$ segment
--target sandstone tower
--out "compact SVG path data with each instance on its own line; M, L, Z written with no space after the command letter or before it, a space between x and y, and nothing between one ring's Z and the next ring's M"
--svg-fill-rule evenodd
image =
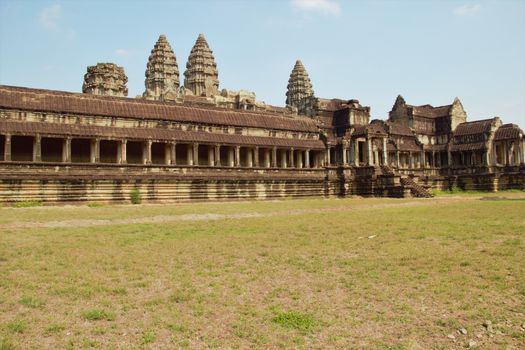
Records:
M288 83L286 96L287 96L286 102L286 106L299 107L300 103L304 98L313 96L314 94L313 88L307 72L306 72L305 68L300 60L297 60L293 69L290 76Z
M165 35L160 35L149 57L145 74L146 77L145 84L146 89L143 95L146 99L159 100L163 101L168 100L175 100L179 86L179 71L175 54L167 40Z
M83 93L98 95L115 96L124 97L128 95L128 90L126 86L128 79L123 68L111 63L97 63L97 66L90 66L87 68L87 72L84 76L84 82L82 88Z
M196 96L213 96L218 94L219 81L217 68L212 51L209 47L203 34L199 34L195 44L192 49L186 66L184 86Z

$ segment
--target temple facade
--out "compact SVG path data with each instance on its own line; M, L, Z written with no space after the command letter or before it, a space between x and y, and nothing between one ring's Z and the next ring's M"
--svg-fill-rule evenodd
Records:
M504 189L525 189L525 159L524 132L516 125L503 123L499 117L470 121L459 99L446 106L411 105L398 95L386 120L371 120L370 109L355 99L326 99L317 97L302 61L296 61L289 79L285 107L271 106L257 100L254 92L243 90L219 90L218 66L206 40L201 33L190 53L181 85L175 53L164 34L159 37L147 62L144 94L136 98L127 98L127 77L123 68L111 63L100 63L87 68L81 93L76 93L0 85L0 203L33 200L48 202L109 201L129 201L131 192L138 190L146 201L261 199L312 196L343 196L352 195L406 197L429 197L431 188L444 189L455 187L493 191Z

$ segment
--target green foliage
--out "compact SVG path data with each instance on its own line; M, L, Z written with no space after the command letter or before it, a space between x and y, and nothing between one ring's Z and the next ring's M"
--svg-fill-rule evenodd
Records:
M14 350L15 348L15 347L12 342L5 338L0 338L0 350Z
M140 191L138 188L134 188L131 192L130 196L132 204L140 204L142 200Z
M86 204L88 205L87 206L91 208L99 208L104 206L104 204L103 203L95 202L90 202Z
M151 343L155 340L156 336L154 332L152 331L145 331L142 336L142 344L145 345Z
M92 321L103 320L112 321L116 318L115 317L114 313L101 309L93 309L82 312L82 317L87 320Z
M47 335L48 335L61 332L61 331L65 330L65 327L63 325L57 324L52 324L45 329L44 334Z
M28 296L24 296L26 297L21 298L20 302L21 304L31 308L38 308L42 306L43 304L43 302L33 297Z
M13 332L19 333L23 333L27 327L26 322L22 320L18 319L12 321L7 324L7 328Z
M315 325L315 321L311 315L292 310L285 312L277 312L276 316L272 318L273 322L280 325L284 327L298 330L302 332L311 331Z
M17 202L13 204L13 207L17 208L21 208L36 207L42 206L42 201L38 201L34 200L36 201L23 201Z

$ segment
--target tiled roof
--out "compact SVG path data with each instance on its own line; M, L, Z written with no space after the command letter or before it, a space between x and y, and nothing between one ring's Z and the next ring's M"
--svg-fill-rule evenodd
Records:
M477 134L486 133L490 132L491 126L494 120L494 118L488 119L470 122L460 123L456 128L454 132L454 136L459 136Z
M432 144L430 145L424 145L424 149L430 151L438 152L442 151L446 151L448 146L447 144Z
M520 137L520 134L523 135L523 132L517 125L513 124L505 124L498 128L495 134L495 140L516 139Z
M235 145L249 145L267 147L292 147L300 149L315 149L320 150L325 148L324 143L320 140L297 139L266 137L261 137L231 134L223 134L162 128L138 128L106 127L89 125L30 122L0 121L0 131L5 132L27 134L29 135L39 133L44 135L82 137L121 138L145 140L153 140L182 142L215 143Z
M353 135L357 136L366 135L364 134L373 135L379 135L383 136L387 135L387 134L382 124L383 123L371 123L373 124L363 125L358 125L354 126L354 130Z
M484 150L485 148L485 142L478 142L474 143L456 144L451 144L451 151L471 151Z
M452 105L448 105L436 107L426 104L428 105L416 106L409 106L411 107L413 111L413 115L421 116L429 118L435 118L447 116L449 115Z
M406 137L402 140L405 141L401 144L400 142L397 146L398 150L402 151L419 152L423 149L422 148L421 146L417 144L415 137L410 138Z
M395 135L409 136L413 136L413 133L411 129L407 126L400 123L388 121L386 123L389 133Z
M0 107L14 109L62 113L142 119L150 119L216 125L224 125L249 127L306 132L317 132L317 127L314 120L304 117L286 117L270 113L253 112L203 107L190 107L173 103L126 98L99 96L85 94L7 86L0 85Z

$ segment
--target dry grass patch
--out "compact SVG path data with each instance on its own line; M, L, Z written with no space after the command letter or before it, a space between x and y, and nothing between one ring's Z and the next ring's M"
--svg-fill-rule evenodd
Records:
M0 210L0 225L12 225L11 211L21 212L20 223L70 218L90 219L95 211L100 219L126 218L195 213L229 214L233 212L273 214L241 218L136 224L110 224L105 226L8 228L3 231L0 245L0 342L5 349L48 348L258 348L262 349L299 348L447 349L464 347L473 339L479 348L523 348L525 313L525 200L480 201L473 197L424 200L359 199L210 204L84 208L36 208ZM323 209L288 215L291 210ZM492 322L492 331L483 325L486 319ZM457 332L464 327L468 334Z

